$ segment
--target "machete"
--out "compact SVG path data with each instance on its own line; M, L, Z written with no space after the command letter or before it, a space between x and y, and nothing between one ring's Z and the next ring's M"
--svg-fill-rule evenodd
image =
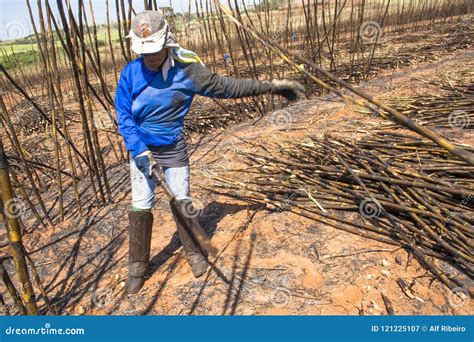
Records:
M197 219L194 219L185 213L183 212L184 208L178 201L175 197L173 193L164 179L160 173L157 164L152 169L152 175L158 185L161 185L166 195L169 199L174 212L178 214L177 218L183 226L187 233L191 238L197 242L197 244L203 253L216 257L218 249L213 245L208 236L200 225Z

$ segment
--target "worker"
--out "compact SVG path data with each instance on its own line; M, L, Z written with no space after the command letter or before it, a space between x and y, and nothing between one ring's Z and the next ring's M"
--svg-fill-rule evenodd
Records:
M189 180L190 174L188 149L183 131L184 119L190 108L195 95L219 98L239 98L269 93L281 95L290 100L296 100L305 89L300 83L290 80L259 81L224 77L209 71L195 53L180 47L163 14L159 11L147 10L136 15L132 21L129 35L132 51L140 56L126 65L122 71L115 95L115 104L119 130L130 154L132 205L129 214L129 237L128 274L125 291L129 294L137 293L143 287L150 255L150 246L153 221L152 209L154 201L155 182L151 175L152 167L161 166L167 184L178 202L189 211L193 211ZM199 277L208 271L209 265L208 261L194 241L190 239L173 211L178 235L184 248L186 258L195 277Z

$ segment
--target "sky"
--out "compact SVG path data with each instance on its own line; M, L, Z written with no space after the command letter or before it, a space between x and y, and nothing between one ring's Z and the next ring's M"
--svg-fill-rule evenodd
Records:
M0 0L0 40L15 39L29 35L33 33L28 11L26 4L26 0ZM96 22L96 24L102 24L106 22L106 0L91 0ZM183 12L188 11L188 0L157 0L158 6L170 6L170 1L172 6L176 12ZM115 0L109 0L109 7L111 22L116 20ZM144 9L144 0L133 0L133 8L138 12ZM36 20L37 18L37 0L29 0ZM48 0L55 14L57 14L57 9L56 0ZM78 0L70 0L73 9L77 8ZM83 0L88 12L89 8L89 0ZM125 5L129 0L125 0ZM45 0L41 0L43 4Z

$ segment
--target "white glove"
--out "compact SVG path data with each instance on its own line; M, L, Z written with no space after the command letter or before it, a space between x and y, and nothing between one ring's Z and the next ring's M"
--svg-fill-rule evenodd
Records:
M140 171L148 176L152 176L153 167L157 164L155 160L151 151L150 150L146 150L133 158L135 164Z

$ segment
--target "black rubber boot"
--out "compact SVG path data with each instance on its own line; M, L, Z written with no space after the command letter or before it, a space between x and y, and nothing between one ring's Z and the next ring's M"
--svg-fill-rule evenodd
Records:
M186 258L192 270L194 276L197 278L206 273L209 268L209 264L199 248L198 244L188 233L181 222L177 214L177 210L171 202L170 205L177 227L177 232L180 240L184 248ZM191 200L188 199L184 200L176 200L176 204L181 208L187 208L183 210L186 216L186 212L191 213L195 213ZM196 229L201 229L204 234L207 234L200 225L197 215L189 215L184 218L188 224L192 224Z
M148 266L150 255L151 233L152 232L153 218L151 211L147 210L142 210L138 211L129 211L129 264L128 277L126 283L126 294L135 294L144 286L144 279Z

